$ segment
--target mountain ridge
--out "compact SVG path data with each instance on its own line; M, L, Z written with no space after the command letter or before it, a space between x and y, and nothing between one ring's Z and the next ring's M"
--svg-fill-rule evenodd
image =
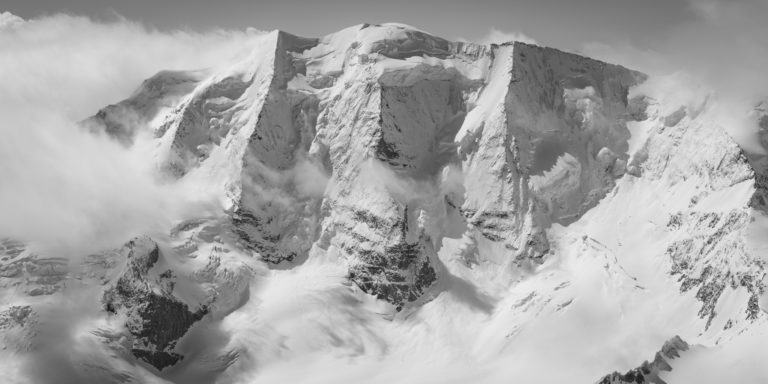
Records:
M711 347L765 332L765 262L759 235L764 222L764 185L752 159L713 120L705 103L700 110L634 92L649 76L587 57L520 42L487 45L449 41L401 24L360 24L320 38L303 38L277 30L263 34L243 59L220 68L195 71L163 71L148 79L127 99L104 108L83 122L84 129L113 138L128 148L140 141L151 144L153 164L165 183L180 183L216 197L223 209L217 216L185 217L163 238L140 237L90 259L88 277L102 292L102 340L130 340L117 347L123 357L100 362L106 367L132 369L127 362L140 361L152 374L172 382L187 382L199 361L212 364L211 375L235 382L228 370L287 380L298 378L275 361L274 355L353 367L345 358L372 369L393 356L432 356L475 374L477 365L489 370L479 381L496 383L513 372L534 382L551 382L574 375L583 380L631 380L651 368L635 366L673 337L673 345ZM19 286L41 285L26 291L54 297L73 277L49 260L39 260L23 243L3 245L2 286L19 294L12 315L27 301ZM654 362L652 381L659 382L695 356L682 353L679 359ZM145 271L115 266L137 264L132 250L138 243L153 245ZM500 363L556 360L561 374L551 369L501 368ZM226 334L214 348L193 343L221 330ZM321 358L314 355L328 351L340 354Z

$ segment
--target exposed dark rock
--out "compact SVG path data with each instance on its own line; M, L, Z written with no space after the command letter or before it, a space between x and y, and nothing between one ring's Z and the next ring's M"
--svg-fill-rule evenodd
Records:
M748 206L764 211L762 212L768 212L768 169L755 169L755 192L751 198Z
M27 326L30 322L35 321L36 315L31 306L26 305L24 306L12 306L0 312L0 330L7 329L13 327L22 327Z
M391 240L382 248L368 248L363 244L371 244L371 240L360 234L353 234L358 246L350 246L344 249L349 254L355 256L356 262L350 266L347 277L365 292L393 304L398 311L402 310L405 304L416 300L438 279L428 256L434 253L429 240L424 234L412 239L408 238L408 210L406 207L400 220L394 221L379 217L371 213L360 210L353 211L354 216L379 231L390 233Z
M660 372L673 370L670 361L679 357L681 352L689 350L689 345L678 336L676 336L665 342L660 351L656 353L654 360L650 362L646 361L639 366L623 374L616 372L607 375L597 382L599 384L668 384L658 376Z
M232 214L233 231L242 241L241 245L246 249L258 253L263 261L273 264L278 264L284 261L293 261L297 256L296 252L288 251L281 248L279 244L283 238L283 234L278 232L272 232L266 224L263 219L246 210L239 209Z
M671 243L665 252L672 262L671 274L679 277L681 291L685 292L696 289L696 297L702 304L698 315L707 320L707 329L717 314L715 310L721 295L727 287L734 288L743 287L750 293L750 297L745 305L746 319L755 320L760 313L757 298L766 290L761 280L765 274L765 266L762 260L752 257L745 251L741 238L733 236L747 225L749 218L746 211L735 210L723 215L713 212L701 212L679 213L672 216L667 226L668 230L685 232L687 236ZM724 267L731 264L730 260L740 260L734 267Z
M126 270L115 284L105 291L102 300L105 310L111 313L123 313L127 315L126 327L133 338L131 348L133 355L160 370L178 362L183 356L173 351L177 342L194 323L202 319L209 311L204 306L192 312L187 305L172 295L175 277L172 272L166 271L153 278L149 272L160 258L160 250L157 244L148 237L138 237L128 242L122 250L127 259Z
M395 165L394 160L400 159L400 154L397 150L396 146L387 142L383 134L382 133L375 147L375 154L378 159L390 163L391 165Z
M419 260L421 255L424 251L422 243L409 243L403 242L386 247L384 252L366 251L359 252L359 257L362 262L351 267L348 273L348 278L360 287L363 291L395 305L398 311L402 309L405 303L414 301L420 297L429 286L436 281L436 272L427 259Z

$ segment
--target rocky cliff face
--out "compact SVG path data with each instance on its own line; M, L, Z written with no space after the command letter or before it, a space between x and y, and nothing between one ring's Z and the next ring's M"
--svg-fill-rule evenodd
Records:
M474 109L458 137L467 187L463 210L469 221L488 239L503 242L519 261L531 260L539 263L549 249L545 231L552 222L565 224L575 221L613 188L615 179L625 172L629 134L626 123L629 119L627 96L629 87L643 81L644 75L626 69L554 50L518 43L499 48L492 68L496 89L486 87L480 96L482 107Z
M419 298L438 277L440 268L436 256L443 236L461 236L462 226L469 226L476 235L504 245L517 263L540 262L549 249L545 232L551 222L570 223L599 201L625 171L629 133L626 127L628 88L642 80L643 75L620 67L550 49L518 43L488 46L451 42L399 25L360 25L320 39L299 38L283 32L269 33L249 59L197 81L177 105L157 115L158 105L136 111L145 120L155 120L159 165L175 177L202 178L219 190L230 211L236 232L252 251L271 264L303 259L312 245L340 248L348 256L349 278L363 290L400 307ZM177 84L184 75L163 73L141 88L181 90L182 86L149 86L154 83ZM141 90L120 105L136 105L146 92ZM114 131L102 112L90 121L103 119L106 133Z
M153 270L162 255L157 243L146 237L139 237L128 242L120 251L125 260L125 270L115 283L104 291L102 302L106 311L112 314L119 314L126 317L125 326L131 337L131 351L134 356L160 370L177 362L184 357L174 351L177 342L194 323L202 319L208 312L208 307L192 308L173 295L177 277L172 270L159 271Z

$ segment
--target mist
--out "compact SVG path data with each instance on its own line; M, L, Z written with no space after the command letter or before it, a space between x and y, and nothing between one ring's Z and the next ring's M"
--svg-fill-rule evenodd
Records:
M93 251L102 247L118 245L137 234L167 229L171 222L189 213L215 209L207 196L192 196L180 185L161 185L154 175L150 149L140 141L129 150L106 138L89 134L76 124L107 105L125 98L147 78L164 69L197 69L217 66L247 52L248 42L259 31L162 32L150 29L138 23L118 18L105 22L98 22L82 17L58 15L25 21L5 13L0 31L0 129L3 137L0 145L0 237L11 237L35 243L44 248L56 248L58 257Z
M517 41L529 44L539 44L539 42L530 36L518 31L514 31L512 32L503 30L496 27L491 27L487 34L477 39L473 39L476 43L485 44L500 44L513 41ZM463 38L459 38L456 40L469 41L468 39Z
M576 52L643 72L651 76L649 82L641 86L635 94L643 94L691 109L706 102L712 118L732 136L742 148L754 154L765 154L765 150L757 144L757 121L750 116L756 104L768 97L768 77L764 74L768 65L768 25L764 20L764 15L768 14L768 2L760 0L687 0L688 11L695 16L693 20L680 23L665 38L655 42L652 46L636 46L629 42L610 43L600 42L587 42L581 47L577 47Z

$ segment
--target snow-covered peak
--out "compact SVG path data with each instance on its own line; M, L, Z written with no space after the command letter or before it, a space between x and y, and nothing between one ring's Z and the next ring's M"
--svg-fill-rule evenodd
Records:
M163 180L213 195L221 204L221 212L181 222L165 236L140 237L88 265L99 265L109 323L128 330L129 353L177 381L194 376L199 362L215 366L205 373L228 380L291 382L308 373L326 375L329 382L376 382L371 370L405 366L384 378L388 381L411 381L425 364L452 373L434 381L499 382L518 376L532 382L593 382L617 370L608 380L636 379L638 371L662 381L677 362L672 349L689 344L702 353L719 353L711 347L765 331L765 194L766 178L710 115L706 105L685 107L635 92L647 77L630 69L554 49L518 42L487 45L449 41L404 24L357 25L320 38L298 37L282 31L265 32L235 61L223 67L190 72L162 72L143 83L131 97L98 113L87 122L129 146L136 142L153 147L153 159ZM14 290L27 276L41 275L39 295L57 294L69 277L65 272L42 274L50 262L37 260L20 245L11 242L3 251ZM636 369L638 362L661 349L662 358ZM217 342L209 343L208 324ZM166 333L147 329L153 323Z

